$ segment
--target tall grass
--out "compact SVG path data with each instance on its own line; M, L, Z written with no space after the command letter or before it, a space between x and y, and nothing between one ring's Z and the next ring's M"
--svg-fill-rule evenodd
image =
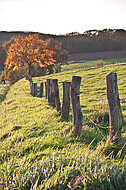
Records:
M126 129L126 110L125 103L121 102L121 106L124 118L124 122L122 130L122 146L113 155L114 145L105 140L99 131L100 130L107 140L108 136L108 129L99 129L95 126L84 115L83 122L83 132L81 136L76 138L69 135L69 131L72 120L72 111L70 110L69 122L62 122L59 115L54 108L52 108L45 98L33 97L30 94L29 82L24 79L22 79L10 87L5 99L0 103L0 116L1 120L0 127L0 189L29 189L73 189L80 185L80 189L113 189L115 190L120 189L122 190L126 188L126 160L125 151ZM105 80L106 75L112 72L117 72L119 93L121 99L126 99L126 84L120 80L126 81L125 71L126 69L126 65L115 65L98 68L74 70L32 79L39 84L49 78L58 78L59 82L60 99L62 103L62 89L63 91L62 82L67 81L71 81L73 75L82 77L80 92L81 108L83 112L94 121L98 119L99 114L103 115L108 110L106 101L101 102L91 97L94 97L100 100L106 100L106 85L105 81L90 80L87 78L101 79ZM102 127L108 126L108 122L101 122ZM108 149L111 145L112 149Z
M93 189L93 190L97 189L104 190L111 189L122 190L126 188L126 166L125 164L126 160L118 159L116 160L110 157L105 157L102 153L100 154L96 151L90 149L90 147L85 147L82 152L81 147L75 147L75 149L70 149L70 151L66 151L56 152L53 156L49 156L43 157L38 163L37 159L31 161L30 159L26 158L22 161L18 163L15 159L8 163L8 161L5 162L1 171L2 177L1 186L4 190L4 188L25 189L62 189L60 190L68 189L72 189L76 188L80 186L79 190L80 189Z

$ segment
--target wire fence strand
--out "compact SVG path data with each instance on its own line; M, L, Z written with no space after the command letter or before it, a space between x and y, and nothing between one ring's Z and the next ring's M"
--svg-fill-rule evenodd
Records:
M100 100L100 99L95 97L88 94L83 93L83 94L77 96L87 96L92 98L98 101L102 102L106 102L108 100Z
M106 138L100 130L99 128L105 129L112 128L110 126L106 127L102 127L101 125L97 124L91 119L89 118L87 114L85 114L82 110L83 115L85 115L88 120L94 124L97 128L97 129L105 140L108 140Z
M106 80L104 79L98 79L92 78L80 77L87 80L90 80L101 81L105 81L106 83ZM119 80L116 81L119 81L123 83L126 83L126 81L124 80L117 79Z
M107 81L103 79L98 79L92 78L80 77L87 80L91 80L102 81Z

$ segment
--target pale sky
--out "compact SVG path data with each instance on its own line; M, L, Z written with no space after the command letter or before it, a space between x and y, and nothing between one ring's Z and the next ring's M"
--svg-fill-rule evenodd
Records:
M121 29L121 28L126 30L126 0L0 0L0 31L32 31L51 34L63 34L73 32L78 32L82 33L87 30L97 29L100 30L107 28L110 29Z

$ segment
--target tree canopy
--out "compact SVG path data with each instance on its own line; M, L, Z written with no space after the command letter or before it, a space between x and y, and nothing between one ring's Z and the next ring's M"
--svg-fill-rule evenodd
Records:
M41 67L46 67L49 65L53 65L55 62L54 57L53 59L54 51L50 49L47 49L46 46L46 42L40 39L39 38L37 35L31 35L24 37L19 35L14 37L13 38L12 42L8 49L6 47L7 57L5 63L8 69L18 70L21 66L25 66L27 65L29 69L29 74L31 77L31 73L32 65L38 65Z
M67 62L68 58L68 53L67 51L62 49L62 43L52 38L48 38L46 41L46 47L49 49L54 51L55 52L54 56L55 64L53 65L49 65L48 67L50 75L52 72L53 74L54 69L56 73L61 71L61 65L62 65Z

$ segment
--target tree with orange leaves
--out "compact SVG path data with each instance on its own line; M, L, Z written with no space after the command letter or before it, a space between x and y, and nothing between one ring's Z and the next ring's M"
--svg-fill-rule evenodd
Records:
M54 51L52 50L50 50L46 48L46 42L40 39L39 38L37 35L29 35L28 37L24 37L19 35L20 36L13 37L13 42L8 49L8 50L6 49L7 54L7 58L6 59L5 64L8 69L18 70L20 67L25 66L27 65L29 69L29 76L31 79L31 75L32 65L38 65L41 67L46 67L49 65L53 65L55 62L54 57L53 59Z

